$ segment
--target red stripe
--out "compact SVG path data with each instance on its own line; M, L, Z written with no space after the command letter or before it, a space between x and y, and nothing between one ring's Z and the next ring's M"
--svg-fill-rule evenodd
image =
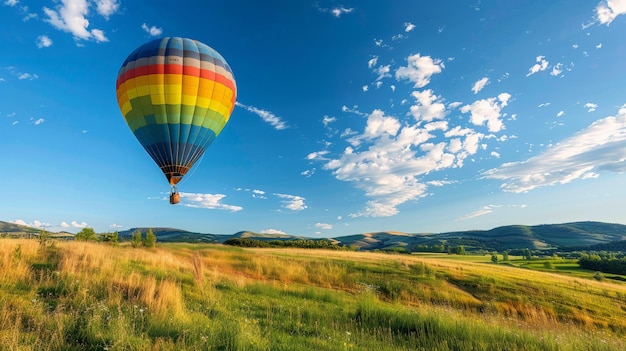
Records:
M186 66L170 64L154 64L152 65L147 65L128 70L123 74L119 76L116 82L116 90L123 83L128 80L137 77L150 74L183 74L215 81L224 85L236 93L234 81L221 74L212 71L190 66Z

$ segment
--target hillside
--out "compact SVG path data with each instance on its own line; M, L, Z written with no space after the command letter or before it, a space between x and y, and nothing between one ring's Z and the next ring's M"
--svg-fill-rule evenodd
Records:
M390 231L358 234L325 239L340 245L350 246L367 251L401 247L413 251L417 246L428 247L445 245L453 247L462 245L468 250L498 251L527 248L541 250L554 249L581 248L596 245L605 245L626 239L626 225L600 222L587 221L559 224L549 224L532 226L520 225L503 226L487 230L474 230L438 233L420 233L414 234ZM301 239L324 240L319 238L310 238L294 235L257 233L249 231L241 231L234 234L217 234L193 232L175 228L156 227L152 229L160 242L221 243L233 238L243 238L267 241L272 240L288 240ZM40 229L33 228L0 221L0 235L4 234L13 236L38 234ZM129 238L137 230L146 233L150 228L140 227L118 232L121 238Z
M593 273L579 271L580 277L556 274L557 270L539 271L527 268L525 260L513 260L505 264L493 264L484 256L450 258L446 255L394 255L370 252L294 249L250 249L210 244L165 243L151 249L73 241L61 241L43 248L36 240L0 238L0 350L146 350L281 350L288 351L323 350L512 350L609 351L626 349L626 284L592 278ZM561 259L553 262L560 267Z

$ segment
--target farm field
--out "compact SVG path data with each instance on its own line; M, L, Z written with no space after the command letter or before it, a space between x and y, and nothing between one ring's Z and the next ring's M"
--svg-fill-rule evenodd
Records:
M564 269L569 262L555 263L549 270L544 261L528 262L513 257L507 264L492 264L489 256L402 255L377 253L296 249L249 249L209 244L159 244L152 249L84 242L65 241L42 243L32 239L0 239L0 350L408 350L626 350L626 284L608 279L597 281L590 272Z

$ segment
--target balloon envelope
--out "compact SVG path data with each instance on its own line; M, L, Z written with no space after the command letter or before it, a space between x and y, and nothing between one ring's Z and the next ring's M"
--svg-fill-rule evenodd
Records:
M126 122L135 136L165 175L172 186L178 183L216 138L228 121L236 101L236 84L230 67L219 53L205 44L191 39L176 37L168 37L148 42L132 52L124 62L118 73L116 84L116 93L119 107Z

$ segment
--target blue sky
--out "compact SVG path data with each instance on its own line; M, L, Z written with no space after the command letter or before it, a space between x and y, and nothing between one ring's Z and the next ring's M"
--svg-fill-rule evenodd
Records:
M433 232L490 228L511 224L542 224L586 220L626 223L623 204L626 199L626 0L598 1L342 1L254 1L0 0L0 43L0 154L5 161L0 220L73 233L88 225L100 233L140 226L171 227L206 233L277 232L314 237L329 237L374 231ZM168 35L194 38L219 51L233 69L238 89L237 104L225 129L179 186L182 197L181 205L168 205L169 183L130 132L118 108L115 93L116 73L129 53L147 41Z

